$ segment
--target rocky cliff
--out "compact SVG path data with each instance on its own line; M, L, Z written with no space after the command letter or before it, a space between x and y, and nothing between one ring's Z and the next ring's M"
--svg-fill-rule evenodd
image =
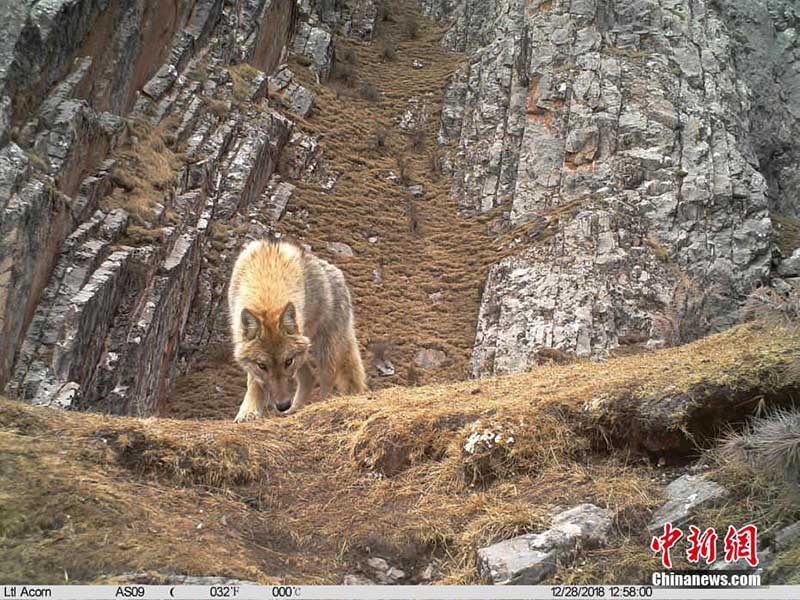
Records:
M291 41L323 78L332 58L331 34L306 22L312 17L290 0L163 2L138 1L122 2L71 1L4 6L4 19L11 23L10 36L4 36L2 86L4 116L1 138L2 217L0 322L2 326L0 381L15 395L34 402L138 414L151 414L175 377L178 353L211 334L221 295L208 269L215 224L238 225L241 238L250 233L248 211L258 211L271 201L265 191L293 124L264 101L270 84L265 73L274 73ZM268 223L253 223L260 236Z
M368 307L390 282L384 265L397 250L376 233L380 199L367 196L363 238L373 253L346 266L362 300L359 317L373 344L395 347L407 381L417 381L416 369L444 368L450 378L519 371L532 366L543 347L588 358L678 343L733 324L743 299L755 286L796 287L800 276L797 161L800 106L796 9L790 1L665 0L422 0L418 7L445 27L441 45L461 61L445 87L409 98L406 113L390 117L406 138L423 127L435 127L441 160L457 204L447 218L423 202L434 179L408 181L399 157L395 171L376 174L386 182L407 186L411 245L445 244L447 228L486 227L456 261L449 255L419 282L400 272L392 285L419 286L414 299L439 331L425 337L381 327L387 312ZM162 405L178 375L191 369L201 349L226 344L224 286L231 259L245 239L285 229L318 248L307 192L347 195L336 179L349 173L323 150L326 133L312 134L297 123L313 122L316 99L335 69L337 39L368 44L390 9L371 0L203 0L167 3L146 0L27 2L2 7L6 34L0 47L0 383L10 395L33 402L137 415L152 414ZM403 382L381 350L372 364L375 381ZM479 303L474 291L456 291L460 269L485 282ZM345 262L354 254L342 231L324 247ZM425 78L425 53L413 63Z
M785 280L772 280L774 264L796 249L796 240L778 250L775 224L796 217L798 188L796 176L797 84L796 7L790 2L751 2L657 1L468 1L424 3L428 13L451 23L444 44L467 53L469 59L445 94L441 141L456 143L453 190L465 212L501 211L499 227L513 228L515 252L492 267L484 292L471 368L473 374L517 371L531 365L537 349L550 346L582 356L603 356L621 346L697 336L730 325L742 300L755 286L771 283L787 289ZM785 269L796 285L796 270Z

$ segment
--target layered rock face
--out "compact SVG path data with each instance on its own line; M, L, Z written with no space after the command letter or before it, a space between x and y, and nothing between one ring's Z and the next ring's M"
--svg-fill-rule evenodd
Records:
M731 324L745 294L769 280L775 248L770 208L792 215L797 207L793 133L797 128L796 73L780 78L781 65L796 67L792 2L727 3L698 0L465 0L423 1L426 12L451 23L444 44L467 53L469 60L446 92L440 142L455 145L453 190L464 213L500 212L500 227L514 228L511 255L492 267L483 297L471 368L473 376L529 368L538 348L553 347L582 356L600 357L623 344L657 342L696 319L696 335ZM774 164L767 149L778 143L783 158ZM780 118L765 129L775 104ZM777 141L769 132L780 129Z
M302 110L306 97L282 64L296 30L312 41L295 51L306 54L317 73L329 72L333 51L331 33L322 28L317 6L298 7L293 0L206 0L194 2L63 0L56 2L13 3L0 9L10 28L0 47L0 329L0 388L17 397L36 403L128 414L153 414L165 397L176 374L210 338L225 331L224 284L230 261L243 238L264 236L272 227L256 216L286 205L287 188L273 177L282 149L294 138L298 174L314 171L316 144L293 132L293 124L264 99L273 85L267 74L282 72L277 92L288 86ZM154 155L158 166L169 152L160 141L148 144L147 131L162 132L180 163L143 213L119 201L128 186L113 156L125 143ZM356 18L338 8L334 14L367 37L375 23L364 2ZM131 236L132 223L147 235Z

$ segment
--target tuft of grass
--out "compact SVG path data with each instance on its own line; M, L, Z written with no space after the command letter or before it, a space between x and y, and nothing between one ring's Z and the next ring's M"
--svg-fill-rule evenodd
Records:
M193 80L202 82L209 78L209 66L206 58L201 60L195 60L190 63L190 67L187 69L186 73L189 78Z
M395 60L397 53L397 47L395 43L391 40L387 40L383 45L382 54L383 58L387 60Z
M796 542L784 551L779 553L771 564L766 569L766 580L768 577L769 583L782 583L786 585L800 585L800 542Z
M260 73L258 69L246 63L242 63L232 66L228 70L233 83L233 99L239 103L246 103L251 101L251 97L252 91L251 87L254 80Z
M370 102L376 102L379 100L380 96L379 92L375 85L370 82L363 82L360 88L360 94L362 98Z
M424 149L426 133L423 127L417 127L410 132L408 138L408 149L418 152Z
M398 154L395 158L395 163L397 166L397 175L400 179L400 183L406 186L411 184L413 180L411 176L411 167L408 158L405 154Z
M156 426L146 428L132 427L102 429L92 434L112 451L117 462L140 477L149 476L182 486L197 485L220 487L265 482L268 465L274 464L274 453L277 449L274 444L251 447L227 436L202 433L175 438Z
M742 319L746 321L759 320L774 326L779 325L800 326L800 290L794 289L787 295L783 294L772 288L762 287L753 291L748 297L741 311Z
M549 364L554 364L559 365L574 363L578 358L574 353L565 351L555 348L541 348L535 352L535 362L538 366Z
M385 149L387 144L387 140L389 132L387 128L381 125L376 125L374 132L374 147L377 149Z
M415 14L409 14L405 19L403 23L404 32L409 39L414 40L418 39L419 35L419 23Z
M34 152L30 150L26 150L25 153L28 159L33 166L39 170L43 172L49 172L50 168L49 161L44 159Z
M354 87L356 82L356 75L354 66L349 63L341 61L335 61L332 71L333 78L348 87Z
M428 152L428 168L431 175L434 180L438 180L443 174L443 159L441 153L438 148L434 148Z
M719 289L712 285L701 285L683 274L673 289L670 301L663 309L653 315L653 322L666 346L671 347L681 345L700 338L710 330L710 324L708 304L719 294Z
M408 221L409 232L412 234L417 234L419 230L419 213L417 204L413 198L409 198L406 203L406 214Z
M341 53L341 60L349 64L355 65L357 61L357 54L354 48L345 48Z
M165 204L170 190L174 184L182 166L181 157L172 150L166 142L173 124L168 121L154 127L142 121L131 121L129 125L130 136L127 142L115 155L116 160L113 175L113 181L120 191L101 200L101 208L108 209L122 207L132 215L133 225L141 225L153 219L153 210L157 204Z
M420 383L420 377L418 372L413 362L408 366L406 374L406 385L410 387L417 387Z
M146 227L135 224L129 224L124 235L120 241L122 245L137 247L151 245L160 245L165 241L166 237L164 229L160 227Z
M789 294L783 294L772 288L761 287L755 290L750 294L741 310L742 320L747 321L757 320L773 327L785 327L794 335L800 335L800 290L793 288ZM787 367L787 377L800 382L800 356L795 356Z
M669 250L665 247L652 235L648 235L645 239L645 243L649 246L657 258L661 261L665 263L669 263L670 257Z
M784 444L792 440L785 435L797 426L797 410L787 411L782 410L768 411L764 416L750 420L743 428L737 431L732 429L722 436L722 441L704 457L715 479L729 490L728 500L720 505L700 511L696 516L696 520L724 532L730 524L757 523L764 545L770 545L770 539L777 530L800 519L800 489L797 484L797 465L795 461L791 474L781 470L787 466ZM786 581L789 576L782 568L767 574L771 582ZM783 450L768 447L770 440ZM779 553L776 563L780 563L783 555ZM796 459L797 440L793 444Z
M226 117L230 110L227 104L224 102L208 96L202 96L201 99L206 108L220 120L222 120Z
M765 416L752 419L742 431L729 434L718 450L718 456L724 464L739 464L741 468L748 466L759 473L761 477L777 481L783 481L795 486L800 482L800 413L796 410L783 410L779 409Z
M771 213L771 218L777 234L777 242L783 256L788 258L798 248L800 248L800 219L790 217L776 213Z
M378 20L381 22L390 22L394 20L393 14L392 7L390 0L383 0L378 7Z

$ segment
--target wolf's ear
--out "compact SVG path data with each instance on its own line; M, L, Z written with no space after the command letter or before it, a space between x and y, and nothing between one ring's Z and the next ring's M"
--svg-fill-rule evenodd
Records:
M290 334L295 334L299 333L299 327L298 329L296 310L293 303L289 302L283 310L279 321L281 330L285 333Z
M257 338L260 334L261 328L261 324L259 320L252 312L245 308L241 312L240 318L245 339L250 340Z

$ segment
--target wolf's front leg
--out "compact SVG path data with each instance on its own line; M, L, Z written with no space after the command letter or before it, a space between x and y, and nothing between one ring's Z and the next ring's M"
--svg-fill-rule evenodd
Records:
M264 416L266 409L266 392L258 382L248 373L247 380L247 391L234 422L243 422L257 419Z
M313 371L308 364L304 364L298 371L296 376L297 388L290 408L282 414L286 415L293 414L309 403L313 391L314 381Z

